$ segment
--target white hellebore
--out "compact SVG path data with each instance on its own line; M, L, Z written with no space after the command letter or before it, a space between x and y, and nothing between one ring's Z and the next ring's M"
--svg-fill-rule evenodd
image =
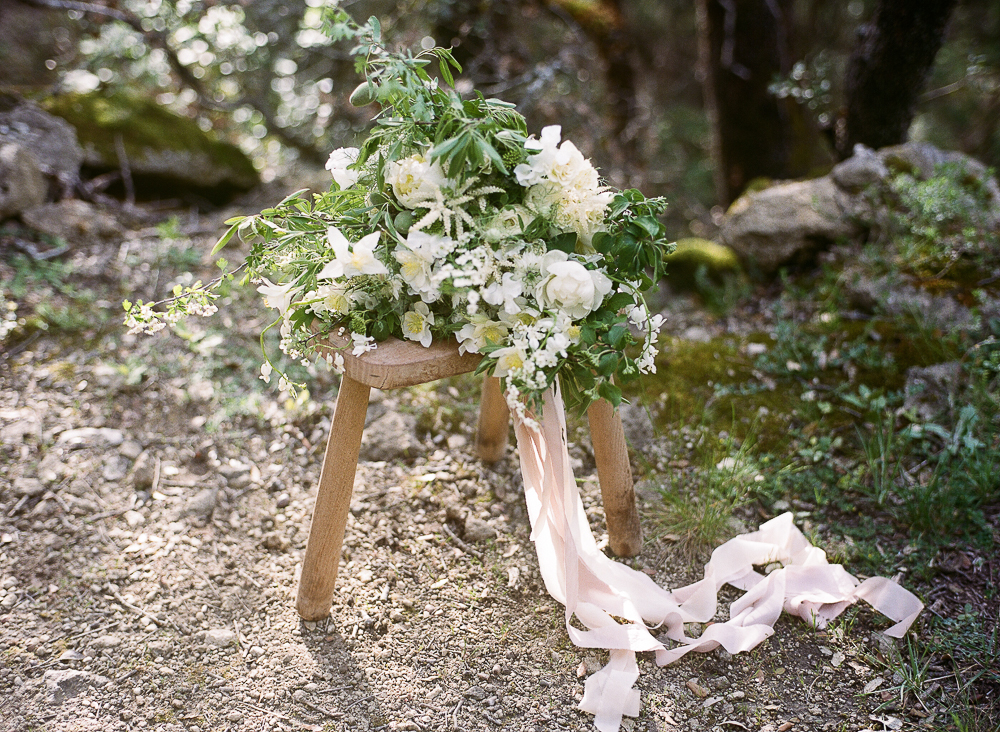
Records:
M293 288L295 283L287 283L283 285L270 282L268 279L262 277L264 284L256 289L264 296L264 302L266 307L277 309L283 318L294 296Z
M511 371L519 371L523 369L527 358L526 352L523 348L516 346L511 346L494 351L492 355L497 358L497 363L495 367L493 375L499 378L504 378L508 376Z
M384 264L375 257L374 250L378 243L381 233L377 231L367 235L352 245L336 227L329 227L328 232L328 241L334 252L335 258L326 264L318 275L316 279L335 279L343 276L351 277L363 274L372 275L389 274L388 270Z
M601 270L589 270L580 262L569 260L567 254L557 250L548 253L543 259L541 269L542 279L536 287L535 295L539 303L546 309L551 309L564 313L574 320L582 319L600 307L604 297L612 290L612 282Z
M487 345L498 345L506 339L509 330L507 325L502 322L490 320L487 316L480 314L474 314L469 317L469 322L462 327L456 335L460 343L459 350L461 354L469 352L478 353L481 348Z
M353 170L348 167L357 161L360 152L358 148L350 147L342 147L332 152L325 166L331 173L334 180L342 190L351 187L356 184L360 176L360 171Z
M432 341L432 334L429 326L435 323L434 314L430 312L428 305L423 302L416 302L412 309L406 312L403 317L402 326L403 334L406 339L417 341L426 348L430 346Z
M448 183L439 162L429 163L423 155L415 155L402 160L390 162L387 168L385 180L392 187L395 197L402 206L412 209L418 208L427 202L435 199L439 190Z

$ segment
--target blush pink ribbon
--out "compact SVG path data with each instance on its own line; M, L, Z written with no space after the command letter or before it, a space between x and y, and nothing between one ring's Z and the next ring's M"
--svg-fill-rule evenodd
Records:
M707 652L720 646L731 653L750 650L771 635L782 609L820 629L860 598L897 623L884 632L891 637L901 638L924 607L917 597L888 579L874 576L861 583L841 566L828 564L824 551L808 543L787 512L761 525L758 531L736 537L714 550L702 580L670 592L661 588L649 577L607 557L599 549L589 526L569 461L563 405L558 393L550 389L544 395L543 417L537 428L515 416L514 422L528 510L541 573L549 594L564 606L568 636L576 646L608 649L610 662L588 678L579 708L595 715L595 726L602 732L617 732L623 715L638 716L641 698L634 685L639 675L635 652L652 651L659 666L674 662L690 651ZM730 606L729 620L708 625L697 639L685 635L684 623L709 623L716 615L718 590L727 583L747 592ZM669 648L649 632L651 627L675 643ZM764 575L753 568L776 564L781 567Z

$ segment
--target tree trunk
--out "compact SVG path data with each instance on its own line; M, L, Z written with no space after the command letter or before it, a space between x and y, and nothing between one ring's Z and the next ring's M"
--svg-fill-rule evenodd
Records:
M777 75L788 73L790 65L788 34L792 0L698 0L700 70L705 92L705 102L713 134L713 151L717 196L721 204L728 206L754 177L788 177L800 171L793 170L794 112L786 101L769 94L768 87Z
M841 158L850 157L855 144L860 143L876 148L903 142L914 115L916 102L925 84L934 59L944 40L946 27L957 0L880 0L871 23L860 29L861 38L849 61L846 73L846 113L845 128L838 134L837 147Z

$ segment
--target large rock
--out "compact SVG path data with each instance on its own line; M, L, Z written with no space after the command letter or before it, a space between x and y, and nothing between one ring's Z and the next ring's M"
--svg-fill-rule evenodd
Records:
M45 201L47 188L45 180L34 154L18 144L9 143L0 145L0 220L16 216L26 210L37 206Z
M123 149L138 195L151 197L198 196L218 204L256 185L259 179L252 162L239 148L202 131L194 120L181 116L150 100L122 92L111 93L99 91L85 94L69 94L48 100L46 106L49 111L65 119L76 128L84 153L84 165L93 173L117 171L123 167L119 154Z
M64 120L47 112L35 104L12 94L0 93L0 144L13 143L22 146L32 154L41 173L55 181L63 194L69 192L78 180L80 167L84 156L73 127Z
M971 328L975 322L974 314L965 306L949 296L936 294L916 287L897 275L872 276L863 261L846 267L840 278L847 300L855 307L862 311L874 313L880 312L903 318L917 318L927 329L939 328L946 331Z
M105 210L87 202L77 199L67 199L62 201L42 204L22 212L21 219L29 227L39 232L71 242L98 242L118 239L123 233L122 228L117 219Z
M811 180L782 183L760 191L748 192L731 205L720 230L721 239L755 270L762 274L771 274L782 266L809 259L819 250L838 240L857 237L884 216L873 203L879 199L870 195L870 191L886 185L893 175L905 173L923 181L934 176L941 164L959 165L968 177L983 187L987 193L987 220L991 226L1000 226L1000 187L983 164L962 153L940 150L927 143L911 142L874 151L862 145L856 146L852 157L834 166L829 175Z
M808 258L821 248L828 246L838 240L856 236L861 229L849 215L854 207L849 195L840 189L829 176L820 178L779 184L761 191L746 194L733 203L725 218L720 234L723 241L754 269L766 274L774 272L781 266Z

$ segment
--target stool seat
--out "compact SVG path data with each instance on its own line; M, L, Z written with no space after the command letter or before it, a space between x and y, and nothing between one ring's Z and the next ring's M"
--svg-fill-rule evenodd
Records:
M318 620L328 615L331 607L371 388L387 389L411 386L476 370L483 356L477 354L459 354L456 341L433 342L428 349L416 342L392 338L378 344L377 348L354 357L351 352L353 345L351 338L332 333L316 346L321 353L340 353L344 360L344 371L327 443L297 595L297 611L306 620ZM608 401L600 399L588 408L591 437L608 527L610 549L619 556L635 556L641 551L642 537L621 418ZM480 458L489 463L500 459L506 450L509 428L509 413L499 378L488 376L483 383L476 447Z
M392 337L377 344L377 348L357 356L351 354L352 342L349 336L332 334L326 338L328 342L316 345L319 351L325 353L340 352L344 357L344 370L346 375L360 383L377 389L390 389L411 386L474 371L482 358L481 354L459 354L456 341L434 341L428 348L415 341L402 340Z

